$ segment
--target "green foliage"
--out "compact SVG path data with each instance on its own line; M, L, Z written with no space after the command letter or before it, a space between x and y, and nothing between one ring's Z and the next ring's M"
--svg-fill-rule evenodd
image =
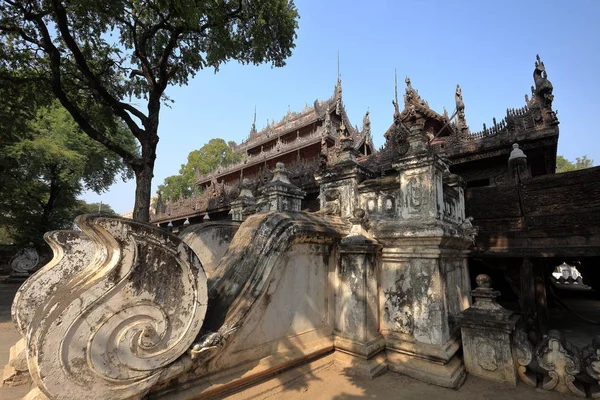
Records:
M5 226L0 226L0 245L9 245L13 244L13 241L11 237L7 227Z
M163 201L174 201L180 198L186 198L191 196L197 186L195 182L198 175L204 175L215 170L219 167L225 167L241 160L242 155L234 152L233 149L235 142L230 142L226 143L224 139L217 138L211 140L199 149L190 152L187 159L187 163L182 165L179 171L179 174L167 177L162 185L159 185L158 190Z
M77 207L74 211L74 217L81 214L100 214L106 216L118 216L119 214L114 211L110 205L103 203L88 203L82 200L78 200Z
M134 217L147 222L150 199L150 188L156 154L160 109L163 102L169 100L164 92L169 85L183 85L201 69L212 68L217 71L222 64L232 60L245 64L271 63L276 67L282 67L295 46L298 12L292 0L160 0L156 1L118 0L109 2L93 0L0 0L0 86L8 82L15 85L34 82L40 89L50 91L70 113L83 132L121 157L134 170L137 182ZM114 134L118 122L127 128L139 142L141 155L130 151ZM147 104L133 105L145 100Z
M580 157L576 157L576 161L574 163L568 160L562 156L558 155L556 161L556 173L568 172L592 167L593 165L593 160L588 158L587 155Z
M78 214L82 204L75 199L84 190L91 190L100 193L114 183L116 176L120 175L123 180L131 177L131 172L118 157L80 131L77 125L63 107L56 103L38 110L34 117L27 121L15 120L23 131L13 133L12 139L0 142L0 195L0 225L8 228L11 237L18 244L33 244L41 247L43 233L50 230L72 227L73 217ZM113 136L122 135L119 139L129 150L135 153L135 142L126 129L119 129Z

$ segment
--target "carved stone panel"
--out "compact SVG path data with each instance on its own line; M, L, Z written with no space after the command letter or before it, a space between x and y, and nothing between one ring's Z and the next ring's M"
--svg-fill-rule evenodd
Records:
M9 264L11 268L11 276L18 277L28 277L37 265L39 261L39 256L37 252L34 248L23 248L10 260Z
M571 393L578 397L585 397L585 391L580 384L576 382L576 377L581 371L581 361L579 357L578 350L565 340L561 333L556 330L550 330L546 338L537 346L535 355L536 360L540 367L547 371L547 375L543 378L542 387L546 390L555 390L562 393Z
M19 321L30 320L27 332L28 366L37 388L49 398L74 399L141 398L161 377L189 349L200 330L206 313L208 296L206 276L197 257L180 239L156 227L124 219L84 216L77 217L76 222L87 238L93 242L94 257L61 257L60 251L67 253L78 249L69 245L67 236L56 235L52 247L55 252L55 258L44 271L45 276L59 275L54 291L48 294L38 306L33 316L29 317L28 302L19 302L13 311ZM32 286L26 286L24 290L31 290Z

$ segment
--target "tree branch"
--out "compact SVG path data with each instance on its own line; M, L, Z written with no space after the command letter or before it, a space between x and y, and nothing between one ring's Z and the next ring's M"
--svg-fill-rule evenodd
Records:
M55 94L61 103L88 136L104 145L108 149L119 155L134 171L141 165L141 160L133 154L114 142L94 128L75 105L69 100L67 95L62 86L62 81L60 68L61 60L60 52L54 45L46 25L40 17L34 21L37 25L40 31L45 48L50 60L50 66L52 77L52 87Z
M59 0L52 0L51 3L56 15L56 23L65 43L74 56L78 68L86 78L89 84L113 110L117 116L119 116L124 121L136 138L141 139L144 132L133 120L129 114L121 105L122 103L110 94L90 69L85 58L71 34L69 30L66 12ZM138 110L139 116L143 116L142 123L148 118Z

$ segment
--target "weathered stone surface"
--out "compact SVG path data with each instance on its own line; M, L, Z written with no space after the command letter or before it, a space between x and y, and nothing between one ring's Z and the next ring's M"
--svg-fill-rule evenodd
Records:
M463 355L466 369L470 374L507 383L515 387L517 383L517 374L512 351L511 336L519 317L497 304L495 299L501 294L491 288L491 279L486 275L479 275L476 280L478 287L471 292L475 303L469 308L462 312L458 319L462 330Z
M594 381L590 390L592 397L596 399L600 398L600 335L598 335L593 338L591 345L583 349L582 354L582 359L586 374Z
M11 270L9 279L19 279L28 278L33 271L38 265L39 261L39 256L37 252L34 248L23 248L14 256L10 259L9 264Z
M240 222L224 220L221 221L207 222L190 226L182 231L179 236L193 251L198 257L208 277L210 277L228 248L232 240L240 225Z
M533 347L527 336L526 332L521 329L516 329L513 338L513 352L515 356L517 367L517 372L522 381L528 385L533 387L537 387L537 377L535 373L528 369L533 359Z
M10 348L9 357L9 362L4 366L2 380L2 386L17 386L27 384L31 382L31 377L28 370L26 354L27 353L25 340L21 339L14 345Z
M27 330L36 311L47 302L49 297L62 285L69 280L92 262L97 250L92 241L84 233L73 231L53 231L45 234L44 238L53 250L54 257L34 275L21 285L13 301L12 310L12 318L17 328L23 336L27 335Z
M556 330L550 330L536 349L535 354L536 361L541 368L545 370L547 374L544 378L542 384L543 389L548 390L555 390L562 393L571 393L578 397L586 397L585 391L580 383L576 382L576 376L582 371L582 367L579 352L575 347L565 340L562 334Z
M181 357L192 344L202 325L207 305L207 280L201 265L192 251L178 238L157 228L129 220L88 216L80 216L75 220L85 236L94 244L93 258L68 256L70 250L81 250L84 241L74 240L74 236L55 234L49 242L58 253L40 277L56 284L39 305L33 316L28 318L28 303L20 300L13 308L14 319L27 326L28 363L31 374L40 391L49 398L74 399L115 399L141 396L159 380L167 367L177 368L176 360ZM29 297L26 291L22 296L23 301ZM24 290L32 290L33 284Z
M301 202L305 195L305 192L291 183L288 177L288 174L283 163L278 162L274 171L272 181L261 188L262 195L257 201L257 212L278 211L284 212L288 211L295 212L300 211L301 207Z
M337 271L337 280L335 312L336 316L335 333L335 349L344 354L340 354L336 356L343 364L352 366L347 370L372 379L388 370L384 354L378 354L385 348L385 341L379 330L377 260L382 246L365 236L364 223L364 211L360 209L355 209L355 216L351 220L352 226L350 234L343 238L340 245L340 264Z

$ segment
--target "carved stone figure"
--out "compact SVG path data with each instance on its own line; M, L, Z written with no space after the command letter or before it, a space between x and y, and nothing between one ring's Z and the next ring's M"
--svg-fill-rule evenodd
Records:
M324 208L323 206L319 212L328 215L334 215L338 216L341 215L341 205L340 203L341 199L341 195L338 189L329 189L324 191L325 203Z
M545 106L551 107L554 98L553 93L553 86L551 82L547 79L547 73L544 64L541 60L539 55L536 55L535 69L534 70L533 75L535 86L535 94L542 100L542 104Z
M560 331L551 329L536 349L535 354L536 360L539 366L544 369L547 373L543 380L542 387L546 390L555 390L559 392L565 393L569 392L579 397L585 397L585 391L575 381L577 376L581 371L581 361L579 357L578 350L571 345L563 336Z
M595 381L590 390L593 399L600 399L600 335L596 335L592 340L592 344L584 348L582 352L582 359L586 374Z

